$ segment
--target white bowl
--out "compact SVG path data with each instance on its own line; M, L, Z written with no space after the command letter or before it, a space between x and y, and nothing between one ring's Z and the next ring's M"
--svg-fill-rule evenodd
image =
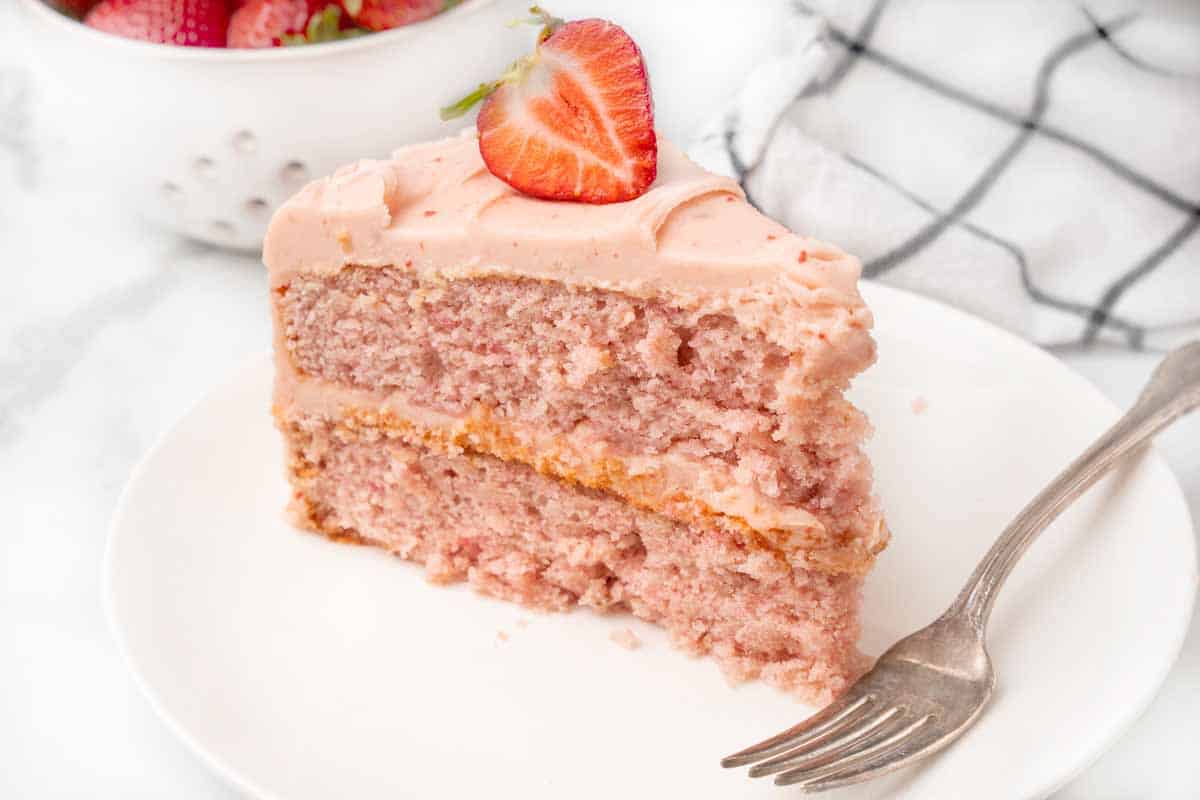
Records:
M110 185L113 199L183 235L224 247L257 250L272 210L307 181L357 158L383 157L400 145L452 134L470 121L441 122L437 110L495 75L533 44L534 28L509 29L505 24L524 15L529 0L469 0L429 20L398 29L335 43L263 50L188 48L145 43L98 32L63 16L36 0L22 0L39 59L39 76L47 107L59 107L57 133L76 154L78 179Z

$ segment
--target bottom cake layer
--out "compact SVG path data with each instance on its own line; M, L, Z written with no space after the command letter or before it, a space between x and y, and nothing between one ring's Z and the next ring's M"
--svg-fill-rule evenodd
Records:
M794 569L778 554L757 546L736 529L678 522L632 506L604 492L568 485L526 467L483 455L436 453L377 429L339 427L319 417L280 421L289 447L289 476L294 488L294 510L298 523L330 536L365 541L424 565L429 579L439 582L467 581L484 593L541 609L564 610L578 604L604 610L624 610L665 627L678 645L694 654L712 654L732 681L758 678L815 702L827 701L859 673L863 660L856 648L861 578Z

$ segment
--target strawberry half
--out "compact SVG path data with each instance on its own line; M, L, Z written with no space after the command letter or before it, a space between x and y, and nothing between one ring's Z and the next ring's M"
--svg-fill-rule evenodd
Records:
M231 15L228 29L227 42L230 48L264 48L280 45L283 35L304 30L309 18L309 8L307 0L249 0Z
M228 16L225 0L103 0L86 15L84 22L90 27L124 37L148 42L201 47L225 47Z
M657 175L657 150L652 99L645 65L639 48L622 28L606 20L588 19L564 23L533 7L544 27L534 53L513 64L500 80L482 86L460 102L441 111L445 120L462 114L481 99L485 100L477 120L481 156L493 174L525 194L547 199L602 203L630 200L643 194Z

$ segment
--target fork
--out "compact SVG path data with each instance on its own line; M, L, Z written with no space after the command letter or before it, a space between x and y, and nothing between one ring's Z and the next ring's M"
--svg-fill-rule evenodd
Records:
M1200 342L1192 342L1169 353L1158 366L1133 407L1025 507L997 539L949 608L933 623L890 646L870 670L826 708L786 731L722 760L722 767L750 766L750 777L774 775L776 785L798 784L805 792L817 792L866 781L922 760L947 747L976 722L992 694L996 679L986 648L986 627L998 590L1033 540L1065 509L1113 467L1178 418L1200 406Z

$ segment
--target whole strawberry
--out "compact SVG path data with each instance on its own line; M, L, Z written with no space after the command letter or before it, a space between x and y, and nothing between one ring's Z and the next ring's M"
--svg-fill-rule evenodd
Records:
M128 38L157 43L202 47L225 47L228 16L225 0L103 0L85 16L85 24L103 31Z
M545 25L534 53L515 62L498 81L486 84L460 102L441 111L444 119L460 115L481 99L485 100L477 120L480 152L490 172L523 193L540 198L598 203L626 201L642 195L657 176L657 149L652 100L646 69L640 50L624 30L610 22L596 18L563 23L535 6L532 10Z
M342 0L342 5L353 20L362 27L375 31L380 31L400 27L432 17L454 3L446 0Z
M97 0L49 0L50 5L56 8L60 11L75 18L81 18L96 4Z
M310 14L308 0L249 0L231 14L228 30L227 43L230 48L261 48L279 46L284 35L303 31L309 19Z

